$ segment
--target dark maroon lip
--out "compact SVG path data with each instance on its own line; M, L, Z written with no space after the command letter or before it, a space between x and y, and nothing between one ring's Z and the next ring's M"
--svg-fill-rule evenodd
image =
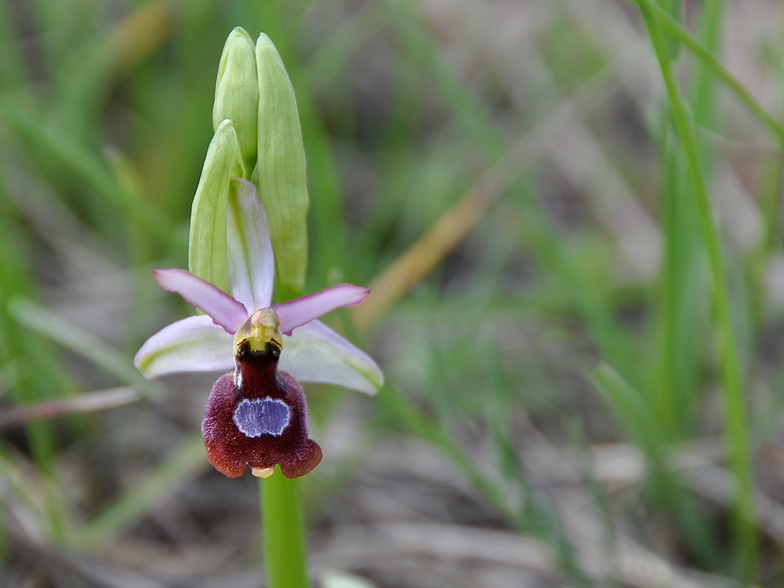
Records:
M300 384L290 375L277 369L281 349L273 344L267 344L263 350L251 350L247 341L237 347L237 372L222 376L213 387L205 411L202 431L209 461L219 471L229 477L240 477L249 465L252 469L265 470L279 464L283 475L290 478L300 477L311 471L322 459L321 447L308 437L307 404Z

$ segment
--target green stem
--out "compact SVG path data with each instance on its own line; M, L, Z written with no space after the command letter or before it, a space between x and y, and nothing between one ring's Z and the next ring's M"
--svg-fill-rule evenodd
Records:
M755 572L757 558L757 542L755 523L752 474L747 433L747 416L738 353L734 336L720 234L715 222L710 201L701 168L695 141L692 122L675 79L666 47L652 0L640 0L640 5L660 66L671 104L675 127L686 155L688 167L693 180L703 241L706 248L714 284L715 311L722 344L722 370L725 431L728 447L730 467L737 484L733 524L739 562L742 574L746 579Z
M307 573L307 558L304 534L304 524L299 493L299 480L286 478L280 471L280 467L276 465L274 474L268 478L260 480L264 562L269 588L306 588L310 586Z

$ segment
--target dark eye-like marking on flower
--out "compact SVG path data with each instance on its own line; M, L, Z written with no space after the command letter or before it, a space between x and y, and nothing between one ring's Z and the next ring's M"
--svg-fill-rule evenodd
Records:
M252 350L250 340L243 340L236 346L235 356L237 359L244 360L253 358L260 359L267 359L278 360L281 353L281 349L279 345L271 341L265 343L263 348L258 350Z
M233 420L239 431L248 437L254 438L267 434L274 436L281 436L290 423L291 419L291 409L283 400L276 398L244 399L238 404L233 413Z

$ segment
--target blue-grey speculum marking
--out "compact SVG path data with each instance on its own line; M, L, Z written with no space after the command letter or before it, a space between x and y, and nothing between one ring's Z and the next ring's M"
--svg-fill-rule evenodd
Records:
M291 411L289 407L283 400L274 398L264 398L262 399L242 400L234 410L233 419L239 430L248 437L259 437L264 434L269 434L275 436L280 436L289 424L291 419Z

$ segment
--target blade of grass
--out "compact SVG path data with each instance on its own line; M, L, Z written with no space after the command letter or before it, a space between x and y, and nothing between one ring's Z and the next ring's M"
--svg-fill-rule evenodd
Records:
M56 98L51 101L53 112L50 120L56 120L60 132L85 143L95 136L102 137L101 119L94 114L101 111L117 76L128 71L163 44L173 34L177 9L169 0L150 0L129 13L112 30L84 42L82 47L71 50L79 57L71 60L66 66L53 73L57 87L53 90Z
M699 338L704 301L700 299L699 292L703 290L702 253L697 237L698 227L696 203L693 196L694 185L684 168L684 155L680 144L670 132L668 111L662 121L662 174L661 183L663 228L665 235L665 262L662 274L661 305L663 317L658 386L654 387L655 403L661 424L670 441L682 439L693 423L695 407L700 399L702 390L699 380ZM696 63L690 102L695 124L711 129L715 127L715 76L709 64L701 60ZM708 51L713 55L719 45L720 27L723 12L721 0L709 0L701 6L700 34ZM707 149L699 149L704 171L711 168L714 155ZM677 39L667 35L666 40L671 41L670 49L679 47ZM670 19L678 16L670 11ZM670 60L677 54L671 51Z
M614 407L614 411L621 416L625 426L649 459L657 460L659 452L664 444L660 430L656 427L650 427L650 416L651 408L643 396L635 389L614 369L606 363L601 363L591 374L591 379L609 404Z
M695 416L693 410L701 392L700 377L699 335L704 331L705 314L702 310L706 302L701 295L705 278L703 258L699 247L697 211L692 199L686 198L694 184L685 175L681 151L666 128L663 132L664 142L662 149L662 176L660 181L662 229L665 249L659 294L660 326L658 381L654 388L652 405L662 428L670 441L687 437Z
M333 32L331 36L320 44L317 51L307 65L308 75L314 95L320 93L333 84L343 70L347 68L354 57L364 45L387 25L389 19L380 11L377 2L369 2L362 6L353 14L341 23L340 27Z
M669 110L662 119L662 176L660 182L661 205L665 250L660 289L660 322L659 361L656 385L651 389L657 422L668 442L682 440L691 436L699 419L699 409L704 390L701 374L701 348L708 333L709 317L705 311L710 305L705 296L704 254L698 237L699 229L693 182L685 170L683 149L671 132ZM717 569L721 558L714 531L706 518L701 515L696 501L669 472L653 472L655 499L665 506L675 517L691 551L706 569ZM705 61L698 61L695 69L691 102L696 124L714 129L715 87L713 70ZM713 52L719 43L718 29L722 13L720 2L709 1L703 7L702 37ZM701 149L701 158L707 170L713 163L713 155L708 149ZM669 37L677 46L677 39Z
M378 195L372 202L369 215L363 226L358 241L359 248L380 251L377 259L367 258L366 272L373 272L384 259L385 251L391 249L390 236L396 234L395 227L405 222L407 226L405 212L408 201L417 210L416 217L423 210L421 199L413 195L416 189L416 178L421 174L426 174L425 167L436 158L439 150L455 149L453 140L446 139L447 147L437 147L425 160L417 147L426 109L426 72L405 56L399 54L395 60L393 74L394 86L391 92L391 107L381 132L381 144L379 162L380 178ZM450 172L438 173L440 181L462 187L462 174ZM450 193L444 200L453 198L454 189L439 185L437 191ZM463 141L463 152L468 148L467 141ZM450 163L454 165L453 156L447 156Z
M681 13L681 0L656 0L658 6L674 20L679 21ZM670 56L673 61L677 58L679 49L680 47L676 40L672 39L669 44Z
M760 194L760 206L765 222L766 237L764 243L764 253L769 253L778 247L781 230L781 208L782 178L784 178L784 163L779 156L775 155L767 159L760 174L758 193ZM769 259L766 254L766 260Z
M109 170L90 152L51 129L47 129L34 117L5 96L0 96L0 109L13 125L18 135L23 138L40 157L46 156L63 165L80 177L99 195L144 226L173 252L180 251L184 245L176 238L176 233L168 219L153 205L143 200L136 200L117 183Z
M684 28L668 14L658 6L652 6L651 13L658 23L690 49L696 55L707 64L724 83L768 129L776 140L779 146L784 146L784 125L765 109L759 101L749 91L719 60L714 54L696 39ZM629 0L641 6L647 0Z
M730 306L720 234L715 222L697 151L692 122L674 76L652 0L641 0L640 5L663 76L673 113L674 123L685 153L689 170L694 186L703 241L707 251L714 285L714 300L717 325L721 336L722 352L722 392L724 408L725 435L732 472L738 483L733 521L739 564L742 577L748 578L757 572L757 541L754 519L753 484L748 443L747 414Z
M539 500L535 506L535 514L511 507L507 493L500 484L489 479L474 463L443 427L429 419L396 389L387 383L381 390L377 397L384 409L402 424L407 430L442 450L455 464L472 484L482 493L505 518L517 528L526 532L536 531L553 549L562 558L560 563L578 585L584 586L589 585L573 559L574 555L573 548L566 543L567 539L558 529L559 525L554 511ZM498 448L506 453L505 458L519 464L513 449L507 445Z
M695 124L713 129L715 125L716 111L715 90L715 74L712 66L702 59L697 65L694 75L694 87L690 102L692 109ZM709 53L714 56L719 52L720 44L721 26L723 22L724 0L710 0L702 3L701 8L700 36L702 44Z
M603 363L590 374L591 380L607 402L621 418L631 436L644 452L649 472L649 484L654 498L671 510L680 522L687 541L694 553L705 565L714 568L718 565L718 547L710 529L705 524L700 508L692 496L685 492L673 473L667 469L665 440L660 429L652 418L650 408L642 395L608 364Z
M77 395L59 399L38 402L14 407L7 410L0 411L0 429L35 419L47 419L56 418L71 414L93 412L99 411L131 403L141 399L142 395L133 387L122 387L90 392L84 392Z
M315 276L317 281L313 290L329 285L328 275L333 268L338 268L342 273L347 257L348 246L346 238L348 233L342 197L339 175L332 150L332 146L323 122L319 116L311 93L306 89L307 83L300 68L292 68L292 82L296 84L300 117L302 125L308 163L308 174L314 195L318 193L318 198L311 198L313 224L308 236L313 242L310 274Z
M591 337L601 349L604 357L612 358L616 365L622 366L622 372L632 378L640 372L633 367L638 363L638 344L617 322L611 298L594 280L590 268L586 268L566 245L544 213L525 199L517 198L516 203L522 225L520 231L521 238L555 284L555 290L567 297L570 309L587 323Z
M485 153L492 163L506 153L504 136L497 128L485 106L455 74L443 55L442 49L436 43L414 12L414 3L408 0L402 1L385 0L383 4L392 18L400 35L403 48L410 58L432 76L432 81L458 121Z
M12 297L33 295L32 279L26 269L28 261L25 255L26 235L18 224L20 220L8 194L6 186L0 181L0 357L4 363L13 362L21 377L14 387L13 394L17 402L35 402L41 399L62 396L74 388L70 378L47 343L31 338L12 317L7 302ZM64 503L57 484L56 449L53 431L47 422L27 422L24 427L33 459L45 480L44 487L47 494L47 514L49 518L49 528L53 540L60 541L65 538L66 516L63 507Z
M92 361L122 381L137 388L153 399L161 396L161 388L159 384L142 376L127 356L109 346L98 338L70 323L48 310L25 299L17 298L10 302L9 307L11 314L23 325Z
M535 132L531 131L511 149L507 149L504 137L480 102L452 70L438 46L413 11L410 2L384 2L400 34L404 49L414 63L419 65L433 83L459 123L479 146L489 161L494 162L502 169L505 164L509 166L509 176L502 176L490 183L494 190L498 188L526 200L534 209L540 206L522 179L529 158L535 155L526 153L526 136L539 151L546 141L552 142L559 132L568 132L568 121L572 115L568 108L564 112L557 108L545 120L551 124L553 134L537 137ZM394 285L396 291L383 300L370 298L364 305L353 310L375 316L407 290L406 282L413 285L419 278L413 275L424 270L425 275L435 256L418 241L412 247L420 248L426 256L417 261L410 249L378 279L381 284L386 288ZM581 114L590 112L614 90L614 85L605 82L612 76L614 63L610 65L581 86L570 99L581 106ZM470 223L482 218L479 209L490 205L482 202L483 198L492 201L497 195L470 194L476 185L458 203L445 214L444 224L451 222L460 230L470 230ZM604 351L619 351L622 356L608 355L628 377L638 368L639 362L626 360L633 348L622 343ZM451 245L443 226L434 225L422 238L431 240L430 247L437 243L446 253ZM547 126L544 121L535 127L537 131L544 130ZM367 325L373 320L360 316L360 323ZM630 57L635 51L631 48L621 59ZM388 279L390 283L380 282L381 278ZM561 236L553 235L557 241Z
M140 518L145 513L157 504L171 496L174 490L199 471L208 465L204 455L203 441L200 435L196 435L173 450L166 462L95 517L74 538L75 545L86 550L94 549Z
M511 147L502 158L476 181L455 204L442 214L420 238L415 242L370 284L375 294L361 305L350 309L358 328L366 328L397 300L431 271L455 245L465 237L497 199L507 192L525 204L521 209L527 225L537 233L541 245L557 249L563 241L528 191L519 187L516 182L527 173L547 149L568 133L576 116L587 116L602 104L615 89L606 83L613 67L609 67L604 71L581 86ZM548 259L554 259L559 255L553 249L543 255ZM579 288L570 291L579 297L586 291ZM575 103L580 105L579 114L574 107ZM612 337L603 342L610 343Z
M570 541L556 504L547 494L540 491L532 483L526 467L513 443L513 437L510 431L511 400L510 396L515 386L508 378L503 368L497 345L485 345L484 363L491 367L490 387L494 402L490 410L489 419L499 468L507 483L515 484L520 490L522 504L517 507L518 517L518 525L537 535L553 548L560 566L578 586L585 587L591 585L580 567L575 548ZM607 531L611 534L611 527L608 519Z
M0 0L0 90L14 89L25 86L29 81L29 71L21 57L22 53L19 36L14 29L12 16L13 4L10 0Z
M49 516L48 496L41 491L42 485L47 490L37 471L16 452L4 444L0 444L0 479L2 483L4 509L3 520L8 516L5 511L9 511L12 516L17 514L17 509L21 508L34 526L45 536L51 534L51 529L47 529L47 525L52 525ZM12 502L5 494L13 493L13 495L19 503L11 506Z

